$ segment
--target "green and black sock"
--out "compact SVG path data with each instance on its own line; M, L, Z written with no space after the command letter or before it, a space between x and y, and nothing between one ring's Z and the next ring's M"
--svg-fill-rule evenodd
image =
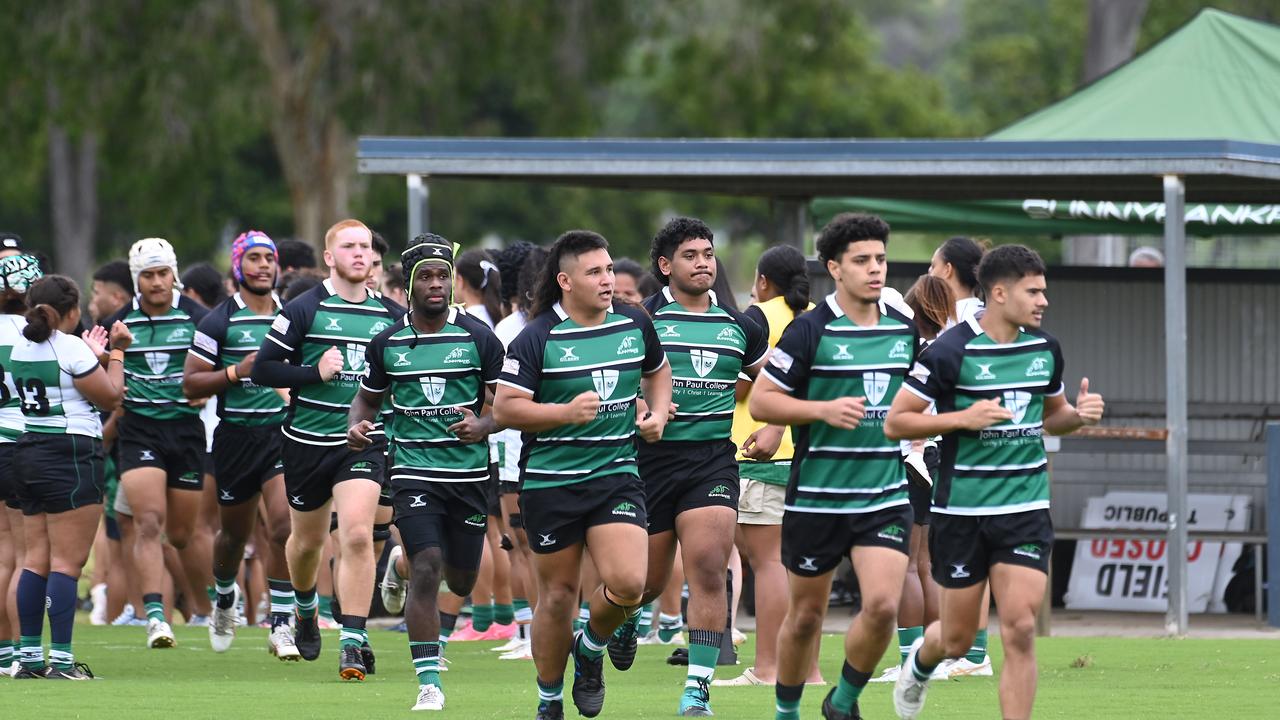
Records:
M411 642L409 644L414 667L420 686L431 685L441 688L440 672L442 660L441 655L441 644L437 642Z
M832 698L832 704L836 710L850 715L860 695L870 678L871 673L858 671L846 661L843 665L841 676Z
M965 655L965 659L975 664L980 664L984 662L987 656L988 636L988 632L985 628L977 631L974 642L969 650Z
M791 686L780 683L775 683L775 720L800 720L799 707L804 688L803 684Z
M924 630L923 626L913 626L911 627L899 627L897 630L900 654L900 665L905 663L911 647L916 639L923 637Z

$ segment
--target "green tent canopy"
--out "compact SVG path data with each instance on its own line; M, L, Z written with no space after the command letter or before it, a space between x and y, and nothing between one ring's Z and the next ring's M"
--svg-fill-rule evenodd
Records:
M1077 140L1228 139L1280 145L1280 27L1209 8L1139 56L1060 101L1038 111L989 136L993 140ZM859 198L816 199L811 205L812 217L819 226L843 210L881 214L896 230L923 232L964 232L993 235L1062 234L1162 234L1163 203L1105 202L1064 199L1031 199L996 201L928 202ZM1192 235L1280 235L1280 197L1272 205L1188 204L1186 232Z

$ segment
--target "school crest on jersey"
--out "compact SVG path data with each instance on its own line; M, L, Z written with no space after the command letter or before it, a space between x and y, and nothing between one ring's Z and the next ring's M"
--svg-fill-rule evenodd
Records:
M1032 396L1030 392L1010 390L1003 393L1003 406L1013 415L1012 420L1012 424L1021 424L1025 418Z
M420 379L420 383L426 398L432 405L438 405L443 397L445 392L447 382L445 378L431 377L424 377Z
M891 377L889 373L883 372L863 372L863 379L864 392L868 403L873 406L879 406L884 399L890 383Z
M158 375L163 373L168 366L169 356L167 352L150 351L145 353L144 357L147 364L152 373Z
M714 368L718 360L718 355L711 351L699 349L691 349L689 352L693 369L699 377L706 377Z
M619 371L612 369L600 369L592 371L592 379L594 387L601 400L608 400L616 389L619 377Z
M345 355L348 368L352 371L358 372L364 369L365 361L365 345L358 343L347 343Z

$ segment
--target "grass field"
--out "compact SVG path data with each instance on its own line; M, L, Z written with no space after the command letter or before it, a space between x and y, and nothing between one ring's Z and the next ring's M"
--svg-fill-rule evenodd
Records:
M362 684L342 683L336 676L336 633L325 632L325 652L316 663L283 664L265 653L265 630L243 628L231 652L217 656L208 649L206 629L179 627L177 649L150 651L143 647L144 630L136 627L80 627L76 626L76 658L89 663L102 682L78 683L0 680L5 718L361 718L409 717L417 688L408 657L406 635L384 631L369 632L378 657L378 673ZM1122 718L1132 720L1175 718L1275 718L1280 711L1280 649L1272 641L1087 638L1052 638L1039 641L1040 685L1035 716L1042 718ZM494 643L456 643L449 648L450 670L443 678L448 703L444 715L457 718L533 718L536 700L532 662L500 661L488 650ZM642 646L634 668L623 675L606 664L607 699L602 718L674 718L684 669L664 664L669 648ZM996 678L972 678L933 685L923 718L997 718ZM711 703L719 718L773 718L772 687L714 688ZM860 703L866 720L894 717L888 685L870 685ZM841 642L830 635L823 642L822 669L828 679L838 678ZM817 718L826 688L808 688L802 708L804 718ZM576 717L566 685L566 716ZM735 675L734 668L721 667L718 676ZM998 642L992 653L999 668ZM752 657L749 641L742 658Z

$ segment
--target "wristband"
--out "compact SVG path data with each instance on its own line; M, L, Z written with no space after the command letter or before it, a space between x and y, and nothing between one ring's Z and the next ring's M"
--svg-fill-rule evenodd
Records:
M118 361L123 363L125 355L124 351L119 349L114 349L110 351L108 358L108 362L113 361Z
M225 367L225 373L227 378L230 383L234 383L238 382L238 375L235 365L229 365Z

